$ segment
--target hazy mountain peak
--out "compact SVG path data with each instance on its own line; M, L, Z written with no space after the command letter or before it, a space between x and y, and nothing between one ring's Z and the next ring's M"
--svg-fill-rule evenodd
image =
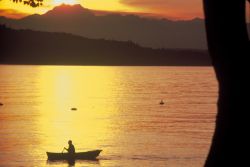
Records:
M33 15L20 20L16 20L0 19L0 23L9 25L15 28L27 28L35 30L55 32L65 32L90 38L105 39L111 39L121 41L132 41L142 46L156 48L170 48L205 49L207 48L204 20L195 17L193 20L179 20L173 21L165 19L157 19L142 17L137 15L112 13L106 13L103 15L96 14L96 11L85 8L80 5L67 5L63 4L63 5L58 6L43 15Z
M92 12L88 9L83 7L79 4L71 5L66 4L62 4L60 5L55 7L51 10L44 14L45 15L50 16L67 15L92 15Z

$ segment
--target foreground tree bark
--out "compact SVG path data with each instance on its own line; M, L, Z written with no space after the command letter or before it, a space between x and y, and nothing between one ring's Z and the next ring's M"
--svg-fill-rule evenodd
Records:
M230 0L226 1L216 0L203 0L204 5L206 29L207 33L208 47L219 85L218 114L217 113L216 127L210 151L205 164L205 167L226 167L232 166L236 167L245 166L250 166L249 156L249 145L250 141L249 136L250 119L249 115L250 101L249 95L250 95L249 87L250 87L248 68L250 67L249 62L250 50L245 17L245 10L246 0Z

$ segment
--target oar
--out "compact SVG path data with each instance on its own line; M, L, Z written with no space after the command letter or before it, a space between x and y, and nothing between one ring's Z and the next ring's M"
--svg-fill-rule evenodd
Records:
M65 149L65 146L62 151L62 154Z

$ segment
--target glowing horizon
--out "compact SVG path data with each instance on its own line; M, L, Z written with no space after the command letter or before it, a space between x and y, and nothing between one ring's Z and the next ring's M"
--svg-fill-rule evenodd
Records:
M151 16L166 18L173 19L192 19L198 17L203 18L201 2L197 0L193 0L188 2L182 2L178 0L175 2L167 2L167 0L118 0L84 0L86 1L80 0L45 0L41 7L33 8L29 6L18 3L16 4L9 0L0 0L0 16L3 16L11 18L20 18L28 15L35 14L43 14L57 6L64 4L72 5L79 4L84 7L89 9L102 11L123 13L124 12L139 14L147 14Z
M59 5L63 3L64 4L73 5L78 3L78 0L53 0L53 4L58 5Z

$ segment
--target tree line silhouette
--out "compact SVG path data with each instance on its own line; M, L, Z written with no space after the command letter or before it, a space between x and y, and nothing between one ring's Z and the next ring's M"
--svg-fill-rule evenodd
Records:
M43 32L28 30L14 30L2 25L0 28L1 39L0 40L1 55L0 62L2 64L47 64L78 65L164 65L209 66L211 63L207 51L203 50L192 50L170 49L155 49L142 47L130 41L122 42L100 39L91 39L64 33L57 33Z

